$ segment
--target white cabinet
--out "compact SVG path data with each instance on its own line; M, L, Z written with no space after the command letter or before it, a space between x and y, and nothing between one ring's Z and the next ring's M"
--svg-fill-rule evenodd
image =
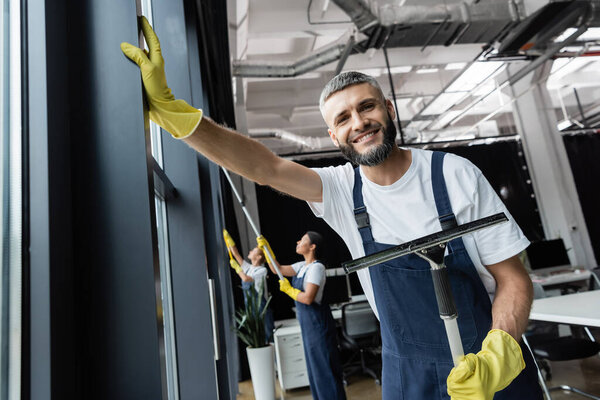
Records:
M282 390L306 386L308 386L309 382L300 327L297 320L291 320L275 321L275 326L283 325L275 331L274 338L277 368L280 385Z

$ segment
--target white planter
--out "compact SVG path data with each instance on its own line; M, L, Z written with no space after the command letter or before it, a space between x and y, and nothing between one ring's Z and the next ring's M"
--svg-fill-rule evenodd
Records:
M246 348L249 365L255 398L257 400L275 400L275 382L274 359L274 354L273 345L269 345L261 348Z

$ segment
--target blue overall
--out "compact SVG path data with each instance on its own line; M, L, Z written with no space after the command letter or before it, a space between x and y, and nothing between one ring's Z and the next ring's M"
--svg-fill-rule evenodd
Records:
M269 307L266 312L264 321L265 331L265 338L268 343L272 343L273 339L274 321L272 309ZM250 290L255 290L253 281L246 282L242 281L242 286L244 298L244 304L247 300L247 292ZM261 299L260 309L263 310L266 304L264 293Z
M429 263L414 254L410 254L369 268L370 276L380 321L382 338L382 387L383 399L430 400L448 399L446 380L453 365L444 325L439 315ZM465 353L477 353L492 324L491 313L491 303L487 292L466 250L461 237L448 243L448 254L445 259L452 290L458 312L458 325ZM541 390L537 382L537 372L529 351L522 345L526 368L509 386L495 395L494 399L529 400L543 399ZM449 229L457 224L450 204L442 169L444 153L434 152L432 162L432 186L437 210L442 229ZM356 167L353 194L355 213L366 256L394 246L374 241L362 197L362 180Z
M335 324L328 304L319 304L314 301L308 305L296 301L295 304L297 317L300 323L311 393L314 400L345 400L346 396L342 382L343 378L341 364L339 356ZM291 285L295 288L303 291L304 276L299 278L296 274L292 279Z

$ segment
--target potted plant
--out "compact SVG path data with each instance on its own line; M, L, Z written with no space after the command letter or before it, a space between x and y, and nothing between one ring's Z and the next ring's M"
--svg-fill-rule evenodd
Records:
M246 292L245 304L243 308L238 309L236 312L234 330L238 337L247 345L246 349L254 392L256 400L275 400L275 381L274 358L273 346L267 342L265 332L265 325L264 321L267 308L271 300L271 296L263 303L263 290L258 291L251 289Z

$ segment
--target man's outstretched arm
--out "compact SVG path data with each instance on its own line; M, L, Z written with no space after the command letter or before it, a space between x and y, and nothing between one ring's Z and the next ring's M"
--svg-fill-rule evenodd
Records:
M302 200L318 202L322 201L322 184L319 175L311 169L294 162L279 157L259 142L242 135L232 130L221 126L204 116L195 132L191 135L183 139L188 145L212 161L227 169L262 185L268 185L277 190Z
M268 185L280 191L303 200L314 201L322 201L322 183L317 173L308 168L277 156L260 143L219 125L203 115L202 111L194 108L182 100L176 99L167 84L164 69L164 60L161 52L159 40L145 17L141 17L139 21L149 49L147 53L141 49L128 43L122 43L121 48L125 55L140 67L145 92L148 102L150 119L177 138L183 140L194 149L214 162L253 181L263 185Z

